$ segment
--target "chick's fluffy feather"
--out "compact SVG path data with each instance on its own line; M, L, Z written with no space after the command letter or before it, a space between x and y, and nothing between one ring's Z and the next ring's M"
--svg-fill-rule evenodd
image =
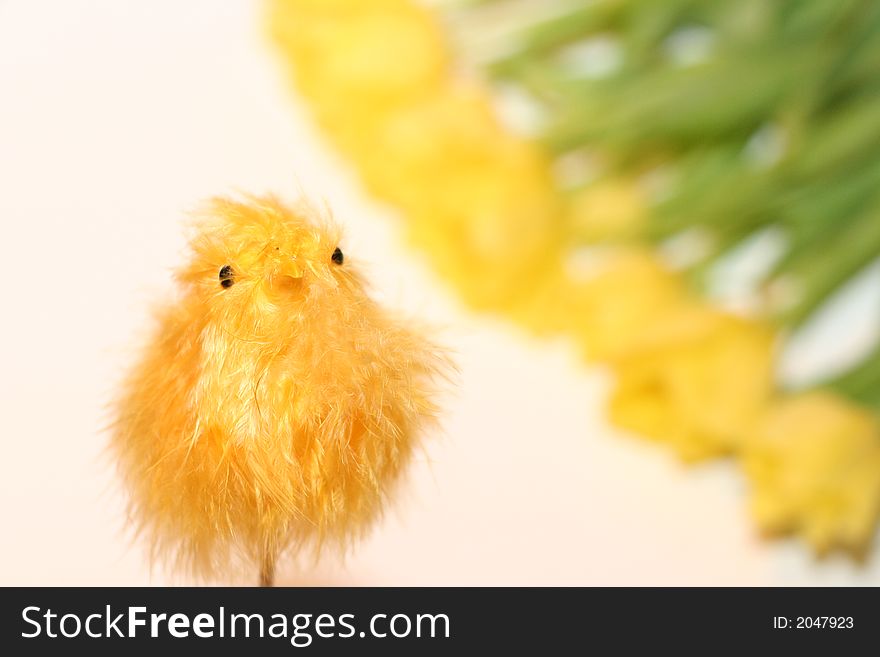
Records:
M153 556L209 578L249 563L257 564L308 544L340 543L361 534L380 513L382 502L414 451L422 428L435 417L434 381L445 369L446 358L418 332L393 319L371 300L347 256L341 265L331 258L340 238L336 227L316 221L309 210L290 210L271 197L242 200L214 199L195 226L189 263L176 274L181 287L178 301L160 311L154 336L128 378L118 402L112 445L130 489L131 515L137 527L152 538ZM225 267L230 283L222 285L218 272Z

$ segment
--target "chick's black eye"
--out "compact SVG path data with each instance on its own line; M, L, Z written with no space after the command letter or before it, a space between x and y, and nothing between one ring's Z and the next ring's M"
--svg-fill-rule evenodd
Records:
M232 268L230 265L225 265L220 269L219 274L219 279L222 287L227 288L231 286L234 282L234 276Z
M334 251L331 258L334 263L338 265L343 265L344 257L342 251L337 247Z

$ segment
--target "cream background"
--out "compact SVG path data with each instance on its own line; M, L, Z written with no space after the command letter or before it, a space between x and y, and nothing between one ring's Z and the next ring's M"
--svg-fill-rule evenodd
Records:
M366 197L349 171L319 140L286 83L261 29L261 4L242 1L0 0L0 219L2 226L0 365L0 584L161 584L178 580L150 570L122 530L121 500L111 468L102 460L104 407L144 325L149 304L170 288L169 270L180 260L182 213L204 196L237 190L274 191L293 199L300 188L329 204L348 231L344 249L369 262L373 282L387 302L446 327L442 338L455 349L461 370L459 386L447 404L444 432L414 468L399 505L345 561L328 557L317 567L286 568L281 583L414 585L419 584L880 584L880 554L862 570L839 558L818 564L796 542L761 543L746 515L744 483L729 463L684 470L664 451L621 434L602 421L603 374L579 364L566 344L531 341L503 322L467 315L416 255L400 244L393 213Z

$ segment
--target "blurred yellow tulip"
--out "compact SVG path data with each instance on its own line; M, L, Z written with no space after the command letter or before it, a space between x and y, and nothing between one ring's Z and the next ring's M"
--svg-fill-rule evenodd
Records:
M670 444L685 461L693 461L735 452L741 443L743 432L769 398L773 387L773 365L774 337L772 331L760 324L730 315L702 304L690 303L676 308L647 327L621 355L611 363L619 377L610 402L610 418L618 425Z
M462 86L452 88L392 114L372 135L372 147L355 155L366 184L377 196L390 201L406 213L410 239L427 253L438 271L455 285L471 306L502 309L531 286L536 271L543 269L557 247L559 205L545 160L534 147L507 134L499 124L483 90Z
M374 193L399 205L405 210L420 209L428 202L444 201L447 182L445 176L458 174L465 178L502 166L519 142L505 133L497 120L487 94L479 87L468 85L445 85L418 101L389 111L369 137L370 147L356 154L359 167L367 184Z
M587 359L604 361L613 359L636 340L646 328L685 299L685 287L681 279L667 268L646 248L635 246L605 246L586 249L547 270L536 293L514 313L517 319L540 334L564 334L572 337Z
M768 409L745 444L742 458L744 469L752 488L751 510L762 530L770 534L794 532L801 535L822 555L835 547L863 554L872 539L880 510L880 427L876 416L832 393L812 392L780 401Z
M271 25L275 39L287 54L286 60L294 66L293 75L302 94L307 97L318 122L346 153L363 147L362 138L366 137L368 148L370 133L390 112L435 91L447 78L448 58L442 32L430 11L403 0L359 1L274 0L272 4Z

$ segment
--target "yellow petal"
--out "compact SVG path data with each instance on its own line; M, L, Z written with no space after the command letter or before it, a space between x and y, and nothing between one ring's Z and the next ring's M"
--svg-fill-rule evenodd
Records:
M820 555L837 547L860 553L864 551L873 536L880 508L880 428L875 417L868 412L830 393L809 393L779 401L764 413L743 446L743 466L752 488L752 507L761 523L761 510L774 506L782 510L778 523L787 530L801 533Z
M760 410L771 393L774 336L765 326L730 315L699 304L684 304L676 307L647 327L612 364L621 381L611 396L611 417L616 424L669 442L685 460L697 460L738 450L744 428ZM662 407L667 418L663 425L647 426L640 420L646 407Z

